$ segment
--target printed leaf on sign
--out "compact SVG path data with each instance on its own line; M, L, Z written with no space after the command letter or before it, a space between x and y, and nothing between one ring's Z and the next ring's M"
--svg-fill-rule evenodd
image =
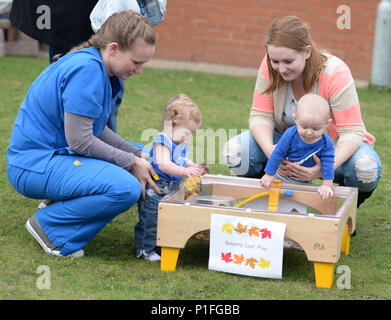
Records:
M221 256L222 260L226 262L227 263L229 263L233 261L233 259L231 257L231 252L229 252L225 254L223 253L221 253Z
M222 228L222 232L226 232L230 234L231 234L234 227L235 226L230 223L226 223L228 224L224 224Z
M270 260L267 261L262 258L260 259L260 263L257 265L263 269L268 268L270 265Z
M258 234L259 229L255 226L252 227L248 230L250 238L252 236L260 237L259 236L259 232Z
M262 239L267 238L271 239L271 231L270 231L265 228L264 229L260 229L260 230L262 234Z
M256 262L257 264L257 260L253 258L248 259L246 260L246 264L244 265L249 266L254 269L255 267Z
M240 222L239 224L238 222L236 230L235 228L234 230L240 234L245 233L247 230L247 226L243 226Z
M234 263L240 265L244 262L244 258L243 254L239 255L241 256L234 254Z

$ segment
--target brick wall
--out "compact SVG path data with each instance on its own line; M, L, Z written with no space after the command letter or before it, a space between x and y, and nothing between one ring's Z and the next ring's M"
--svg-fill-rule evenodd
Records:
M196 0L167 0L167 14L165 20L155 28L158 34L158 42L155 57L168 59L198 62L205 62L234 65L245 67L258 67L261 60L265 53L263 46L264 32L273 18L294 14L310 24L312 38L319 46L340 57L349 65L355 78L369 80L371 72L372 55L377 7L380 0ZM341 29L337 27L337 20L345 11L337 13L337 8L342 5L349 6L351 15L350 29Z

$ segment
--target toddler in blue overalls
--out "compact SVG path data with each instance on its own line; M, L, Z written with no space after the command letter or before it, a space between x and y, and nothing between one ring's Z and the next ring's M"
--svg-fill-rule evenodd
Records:
M187 140L201 125L201 115L198 107L190 98L183 94L179 94L178 96L170 100L166 106L162 117L163 125L163 130L158 134L153 142L150 152L150 162L158 175L157 179L155 182L160 189L161 193L159 194L147 184L146 189L146 199L140 198L138 205L139 217L139 221L135 227L136 256L151 261L160 261L160 256L155 252L156 242L158 204L161 198L176 188L184 177L190 177L194 175L201 175L205 173L204 167L200 165L195 165L189 158L189 151Z

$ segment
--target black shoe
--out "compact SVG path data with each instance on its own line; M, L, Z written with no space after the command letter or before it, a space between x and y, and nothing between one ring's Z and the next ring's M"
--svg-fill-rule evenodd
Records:
M261 179L264 176L265 172L266 171L262 170L260 172L252 176L238 175L238 177L251 178L257 179Z
M367 192L359 191L358 193L357 208L359 208L362 203L371 196L374 190L373 190L369 192Z

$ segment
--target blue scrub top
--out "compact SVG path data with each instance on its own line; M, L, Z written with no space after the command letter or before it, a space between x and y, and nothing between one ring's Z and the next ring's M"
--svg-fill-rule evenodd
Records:
M93 47L89 47L68 54L46 68L31 85L24 100L14 123L7 155L7 164L32 171L43 173L49 161L54 154L74 154L69 148L65 137L64 122L64 112L94 118L93 127L93 136L98 136L102 133L116 101L120 88L119 79L115 76L110 78L107 73L99 51Z

